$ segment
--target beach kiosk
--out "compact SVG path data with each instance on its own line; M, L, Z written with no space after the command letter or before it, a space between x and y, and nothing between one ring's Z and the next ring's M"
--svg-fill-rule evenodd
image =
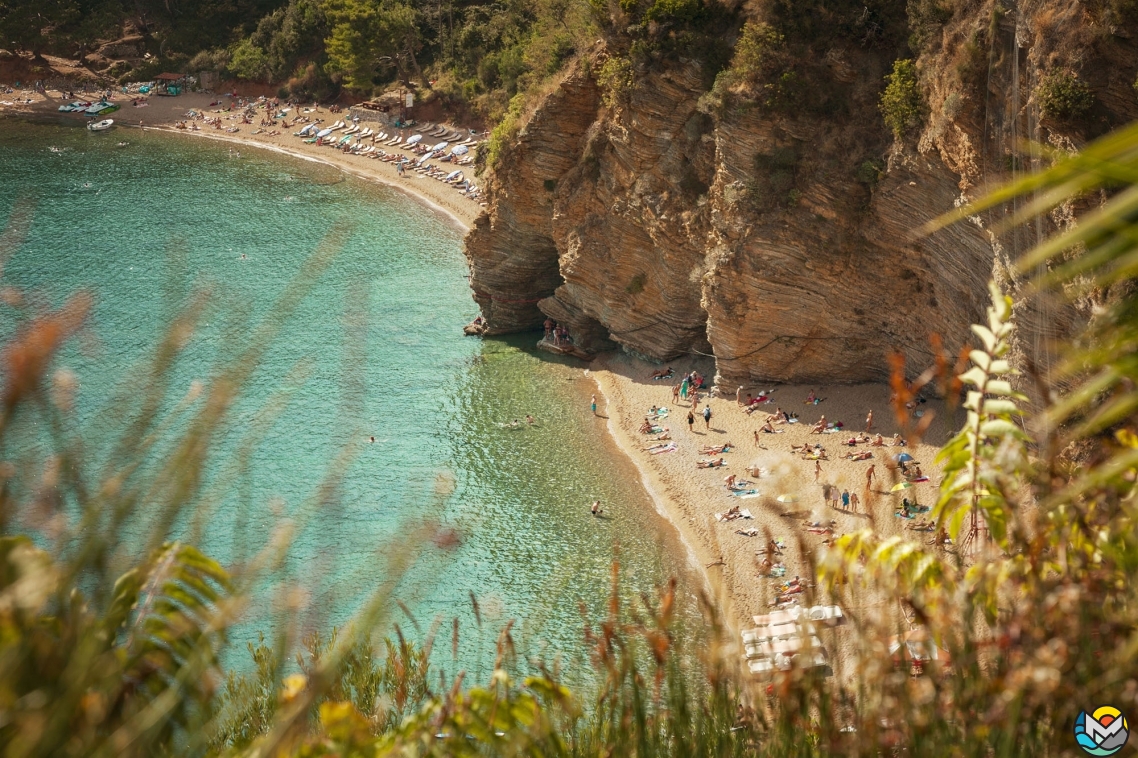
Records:
M172 73L162 73L155 77L155 80L158 84L157 95L175 96L180 95L185 84L186 77L184 74Z

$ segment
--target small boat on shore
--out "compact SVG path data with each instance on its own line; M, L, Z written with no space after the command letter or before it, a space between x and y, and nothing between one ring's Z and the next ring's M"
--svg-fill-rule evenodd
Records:
M105 115L120 109L120 106L106 101L102 101L93 104L82 112L92 116Z
M108 130L112 127L114 123L113 119L104 119L104 120L87 124L87 130L94 132L99 132Z

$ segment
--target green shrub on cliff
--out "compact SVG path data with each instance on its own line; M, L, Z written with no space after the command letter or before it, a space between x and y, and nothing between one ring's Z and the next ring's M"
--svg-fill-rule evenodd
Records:
M1094 102L1094 94L1088 85L1077 77L1074 72L1067 70L1054 70L1043 75L1034 92L1042 115L1046 118L1063 119L1077 118L1091 108Z
M730 70L737 80L753 82L769 72L769 68L784 45L784 37L772 25L762 22L754 22L748 21L744 26L735 48Z
M632 64L628 59L620 56L613 56L606 59L597 72L596 77L597 84L601 88L604 104L610 108L616 107L622 100L632 86L634 79L634 74Z
M895 61L892 73L886 77L887 85L880 99L879 107L885 123L894 134L895 139L901 139L912 129L920 125L924 112L924 103L920 91L914 61L909 58Z
M485 153L486 157L486 166L492 168L496 167L505 147L514 139L520 128L520 120L526 101L525 95L519 93L511 99L508 109L491 132Z

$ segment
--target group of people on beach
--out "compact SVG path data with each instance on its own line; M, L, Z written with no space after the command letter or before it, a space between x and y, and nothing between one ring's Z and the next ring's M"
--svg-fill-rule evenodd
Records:
M572 339L569 330L567 327L547 317L544 322L544 340L554 345L559 346L563 344L572 344Z

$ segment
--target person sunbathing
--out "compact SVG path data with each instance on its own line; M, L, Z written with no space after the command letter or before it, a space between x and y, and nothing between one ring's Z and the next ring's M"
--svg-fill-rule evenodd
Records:
M776 433L770 421L768 419L763 425L760 429L761 432L771 434Z
M884 439L880 433L875 436L875 437L871 443L872 446L880 447L884 446Z
M764 421L782 424L786 422L782 409L776 407L776 411L767 415Z
M672 377L674 373L673 369L670 366L665 369L654 372L651 376L651 379L655 380Z
M721 445L715 446L706 446L700 449L700 453L706 455L715 455L731 451L732 445L729 441Z
M821 434L826 429L827 425L826 419L824 414L820 419L812 428L810 432L812 434Z
M862 452L855 453L851 452L841 457L854 461L859 461L872 459L873 455L871 451L860 451Z
M905 446L905 440L902 439L899 433L893 435L892 446Z
M725 462L723 458L714 459L705 461L697 461L697 467L704 468L711 468L724 466Z
M729 489L733 487L738 477L734 474L732 474L725 477L725 484Z
M814 390L811 390L804 402L804 404L812 404L816 403L817 398Z

